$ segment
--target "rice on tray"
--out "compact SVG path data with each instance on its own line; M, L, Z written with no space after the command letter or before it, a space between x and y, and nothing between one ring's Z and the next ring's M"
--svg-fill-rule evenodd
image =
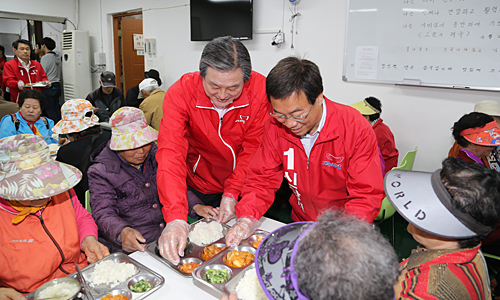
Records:
M202 246L208 245L218 240L223 237L223 229L222 225L218 222L213 221L209 223L204 222L200 222L196 224L193 230L189 232L188 236L191 242L196 244Z
M237 285L235 289L238 295L238 298L242 300L267 300L268 298L264 292L261 286L257 277L256 268L252 268L247 270L243 277Z
M107 260L97 263L94 267L94 271L90 274L90 278L86 278L93 287L100 284L106 284L111 288L125 281L129 278L135 275L137 271L134 265L127 263L121 263L115 262L111 260Z

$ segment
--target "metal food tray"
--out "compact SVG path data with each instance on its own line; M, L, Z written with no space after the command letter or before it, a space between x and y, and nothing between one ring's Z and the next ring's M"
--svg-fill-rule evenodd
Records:
M202 263L201 255L203 252L204 247L214 244L225 244L225 239L227 232L230 227L225 224L221 224L223 229L223 237L212 243L205 246L202 246L189 242L184 251L184 255L181 259L181 263L179 265L175 265L161 255L157 246L157 242L152 243L146 246L146 251L150 253L151 255L162 263L169 267L182 277L186 278L190 278L193 276L189 273L184 273L179 269L182 264L182 261L187 259L189 261L195 260L199 259ZM195 225L201 222L209 223L215 220L211 219L201 219L191 224L189 228L189 233L194 229Z
M223 251L196 268L193 272L193 279L209 289L214 291L219 297L222 295L229 296L230 293L235 290L237 285L243 277L247 270L254 269L255 267L255 262L245 267L238 268L229 266L223 261L226 254L234 250L250 252L255 255L256 249L251 246L243 246L241 245L237 247L232 247ZM228 269L231 275L230 279L224 283L216 284L208 282L203 279L203 274L209 269L221 269L224 268ZM256 231L254 234L268 234L264 231L258 232Z
M201 257L204 247L215 244L223 244L225 247L225 238L230 226L225 224L221 224L223 228L223 237L220 239L208 245L202 246L189 242L184 252L186 253L181 258L181 262L179 265L175 265L166 259L161 256L157 247L157 242L152 243L146 246L146 251L148 252L155 258L159 261L173 270L179 275L185 278L191 278L193 277L191 273L184 273L179 269L182 264L186 262L199 260L202 264L198 267L200 267L206 264ZM202 219L195 222L190 225L189 232L193 230L196 224L203 222L209 223L215 220L209 219ZM260 235L264 237L269 233L261 230L257 230L252 236L256 235ZM246 246L251 246L249 239L245 239L239 245ZM221 252L224 252L229 249L226 249Z
M37 83L26 84L25 83L24 88L44 88L48 86L48 84L43 82L35 82Z
M93 299L98 300L109 294L115 295L120 294L126 295L129 300L139 300L147 297L163 286L165 279L159 274L155 272L123 253L113 253L99 261L91 264L81 270L87 284L89 293L82 297L85 299ZM90 284L90 276L96 264L108 260L120 263L129 263L134 265L137 271L137 273L123 282L111 288L107 285L103 284L95 287ZM143 293L136 293L131 291L129 287L142 279L145 279L152 284L153 288L147 292ZM77 279L78 277L76 272L67 276L68 277ZM33 299L34 293L27 296L28 299Z

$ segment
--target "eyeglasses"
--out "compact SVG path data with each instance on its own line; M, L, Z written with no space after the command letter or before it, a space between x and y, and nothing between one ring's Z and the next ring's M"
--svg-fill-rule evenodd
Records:
M270 115L277 119L278 121L283 123L286 122L287 119L289 119L293 121L301 123L301 122L305 122L312 109L313 105L312 104L308 112L305 116L290 116L288 117L284 115L280 114L276 114L271 111Z

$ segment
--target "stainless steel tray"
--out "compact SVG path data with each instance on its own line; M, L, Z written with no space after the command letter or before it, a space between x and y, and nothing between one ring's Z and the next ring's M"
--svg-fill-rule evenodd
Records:
M196 268L193 272L193 279L198 282L203 286L209 289L214 291L218 296L224 295L228 296L234 289L235 291L237 285L248 269L249 270L255 268L255 262L245 267L240 268L232 267L226 265L223 259L225 255L231 251L235 250L241 251L241 250L245 251L250 248L254 249L252 253L255 255L256 249L251 246L241 246L241 245L235 248L233 247L223 251L201 265ZM203 275L207 269L217 269L226 268L230 270L231 278L227 281L223 283L219 284L215 284L207 282L203 279Z
M166 259L162 257L157 246L157 241L146 246L146 251L148 252L155 258L173 270L179 275L185 278L191 278L193 274L181 272L179 268L182 266L182 261L187 259L189 261L194 260L198 260L199 263L203 262L201 255L205 246L197 245L191 242L189 242L184 252L184 256L181 258L181 262L179 265L175 265ZM221 224L223 229L223 237L220 239L208 245L217 244L225 244L225 237L229 228L231 228L225 224ZM189 232L193 230L195 225L201 222L209 223L215 220L207 219L202 219L190 225Z
M219 296L224 295L228 296L230 292L234 290L246 271L255 267L255 262L245 267L239 268L235 267L231 267L225 264L224 259L225 255L231 251L235 250L242 251L240 250L247 251L255 255L257 248L252 245L252 240L253 242L258 235L263 238L269 234L269 232L262 230L256 230L249 238L241 241L238 247L232 247L224 250L210 259L204 262L193 271L192 276L194 280L210 290L214 291ZM208 282L203 279L204 272L211 268L227 268L231 274L231 278L224 283L218 284L213 284Z
M183 264L183 260L185 262L196 260L202 263L198 268L204 266L209 261L203 261L201 255L205 246L200 246L193 243L189 243L185 250L185 255L181 258L181 262L179 265L175 265L166 259L161 256L157 247L157 242L147 245L146 250L148 252L155 258L159 261L173 270L179 275L185 278L191 278L194 276L192 274L181 272L179 268ZM243 240L240 244L242 246L251 246L251 242L250 239L255 235L259 235L264 237L269 233L261 230L256 230L254 234L248 239ZM206 246L217 244L225 244L225 239L227 232L227 230L231 227L225 224L222 224L224 237ZM211 222L214 220L208 219L202 219L190 225L189 231L193 230L195 225L201 222ZM221 252L225 252L229 249L225 249L225 250ZM217 254L214 258L218 256Z
M82 269L83 275L87 282L91 294L94 299L99 299L109 293L114 294L119 294L118 290L127 292L132 294L129 300L138 300L146 298L160 288L164 284L165 280L161 275L141 264L124 253L113 253L100 261L111 260L120 263L129 263L134 265L138 272L133 276L122 283L112 288L105 286L93 287L90 283L90 275L98 261ZM130 290L129 286L134 284L141 279L145 279L151 283L153 287L150 291L143 293L135 293Z
M88 291L90 293L82 297L82 299L94 299L98 300L108 294L123 294L128 297L129 300L139 300L147 297L159 289L164 284L165 280L161 275L155 272L123 253L113 253L100 261L89 265L81 270L89 288ZM89 278L96 264L103 261L106 261L111 260L120 263L128 263L132 264L136 267L137 273L123 282L112 288L106 285L102 285L95 287L91 286ZM133 284L142 279L146 279L154 286L150 291L143 293L138 293L132 292L128 287ZM68 277L77 279L77 273L74 273L67 276ZM33 299L34 292L26 297L29 299Z

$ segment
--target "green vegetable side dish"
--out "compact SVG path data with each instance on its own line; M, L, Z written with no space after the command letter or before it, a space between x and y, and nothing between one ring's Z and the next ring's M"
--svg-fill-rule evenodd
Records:
M228 281L230 278L230 274L229 274L227 269L211 269L206 271L203 275L203 279L208 282L215 284L219 284Z
M147 280L143 279L139 281L134 285L130 286L130 290L133 292L138 293L143 293L148 291L152 289L152 285Z

